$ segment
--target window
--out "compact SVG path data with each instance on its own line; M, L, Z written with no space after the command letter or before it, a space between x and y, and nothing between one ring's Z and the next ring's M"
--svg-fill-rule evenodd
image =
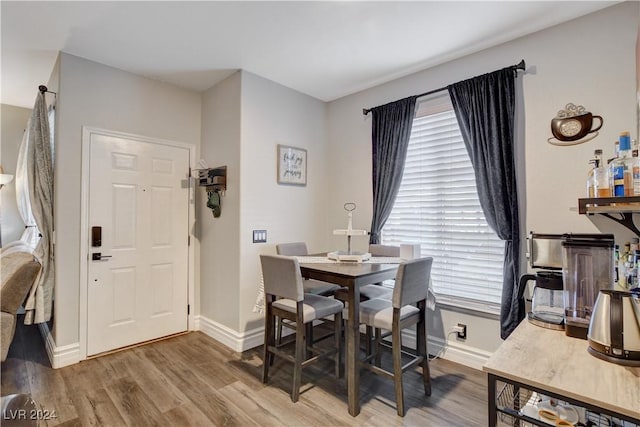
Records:
M434 260L432 271L432 284L440 302L485 311L497 313L499 309L503 276L504 244L487 224L479 202L473 169L461 135L449 96L446 95L424 101L418 105L412 129L402 182L393 209L382 231L383 244L420 243L422 256L432 256Z

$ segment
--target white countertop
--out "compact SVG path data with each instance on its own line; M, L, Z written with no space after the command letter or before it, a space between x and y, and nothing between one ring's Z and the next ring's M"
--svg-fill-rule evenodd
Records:
M484 366L483 371L526 384L631 417L640 419L640 368L622 366L598 359L587 352L588 341L565 336L564 331L555 331L536 326L524 320L490 358Z

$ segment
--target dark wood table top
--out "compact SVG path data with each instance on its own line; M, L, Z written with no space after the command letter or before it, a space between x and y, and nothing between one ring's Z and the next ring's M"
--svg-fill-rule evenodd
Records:
M317 257L325 254L313 255L314 262L305 263L304 259L300 258L300 269L303 277L308 278L312 278L329 282L343 284L344 281L356 281L361 284L374 283L378 281L382 276L384 280L394 277L400 263L386 263L366 262L362 263L354 262L336 262L328 261L324 263L317 262Z

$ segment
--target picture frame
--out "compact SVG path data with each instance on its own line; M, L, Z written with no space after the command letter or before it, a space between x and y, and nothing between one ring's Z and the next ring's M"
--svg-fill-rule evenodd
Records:
M306 186L307 182L307 149L279 144L277 146L277 182L281 185L285 185Z

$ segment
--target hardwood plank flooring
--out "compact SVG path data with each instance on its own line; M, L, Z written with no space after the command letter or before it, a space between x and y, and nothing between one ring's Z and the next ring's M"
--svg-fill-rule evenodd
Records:
M55 370L51 368L37 327L19 325L7 359L1 366L0 394L29 393L46 410L55 411L57 417L46 422L51 426L336 426L486 426L486 378L484 373L441 359L431 360L432 396L425 397L419 370L407 372L404 376L406 414L403 419L396 415L393 382L365 370L361 371L361 412L356 418L348 415L345 379L336 380L333 375L333 362L328 360L304 369L300 400L294 404L289 397L292 380L292 365L277 358L270 372L270 381L266 385L261 382L261 347L238 354L200 332L194 332L107 355ZM392 359L385 354L383 365L389 367Z

